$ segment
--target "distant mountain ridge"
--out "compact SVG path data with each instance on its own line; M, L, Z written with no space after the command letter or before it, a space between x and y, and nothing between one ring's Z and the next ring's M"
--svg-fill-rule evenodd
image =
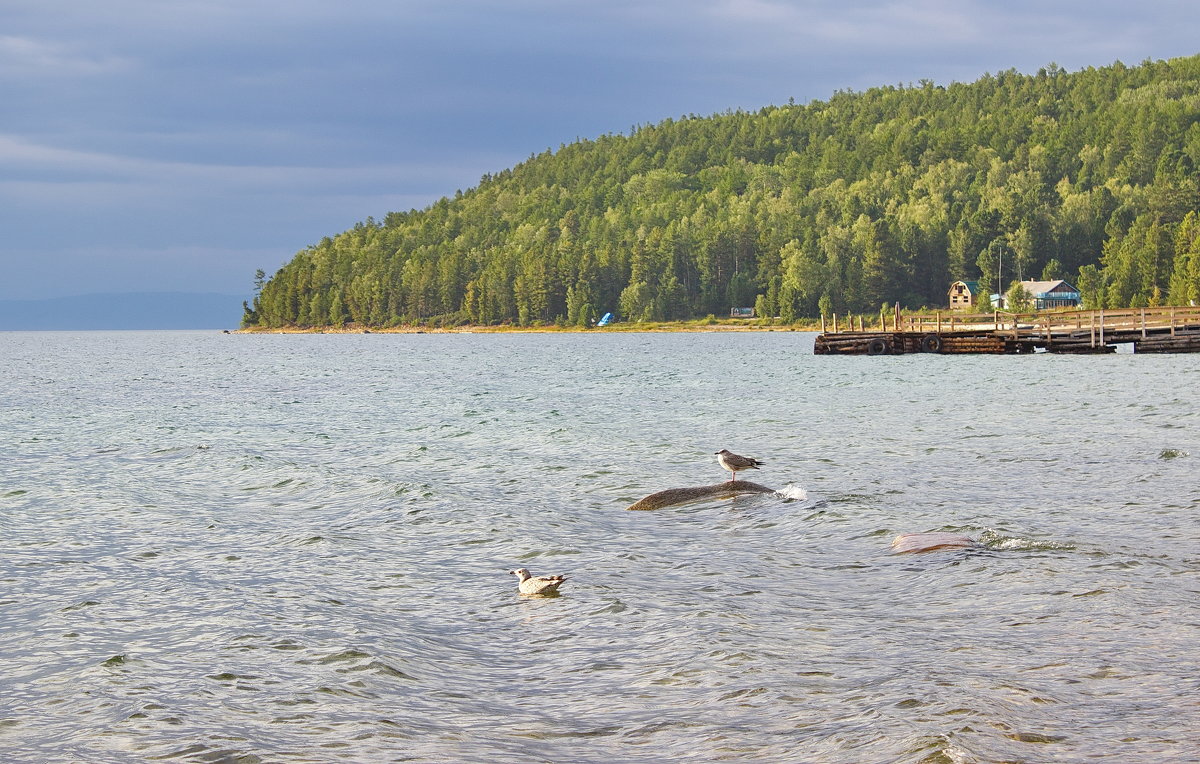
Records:
M32 300L0 300L0 331L31 330L72 330L237 329L242 315L243 296L213 293L169 292L133 292L129 293L100 293Z

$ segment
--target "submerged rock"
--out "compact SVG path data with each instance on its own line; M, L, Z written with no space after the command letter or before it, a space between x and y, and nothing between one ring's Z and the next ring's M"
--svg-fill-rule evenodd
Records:
M775 493L775 490L755 483L744 481L728 481L708 486L704 486L668 489L647 496L626 508L630 510L653 510L710 497L724 498L747 493Z
M941 549L966 548L977 546L976 542L968 537L960 534L945 532L931 532L929 533L917 533L901 534L894 539L891 545L893 553L901 553L924 552Z

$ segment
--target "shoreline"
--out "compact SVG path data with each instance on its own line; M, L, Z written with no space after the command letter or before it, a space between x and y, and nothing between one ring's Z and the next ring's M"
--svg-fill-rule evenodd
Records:
M274 328L250 327L228 331L233 334L485 334L520 333L695 333L718 332L793 332L820 331L819 323L813 325L809 323L787 324L753 323L743 320L737 323L667 322L651 322L609 325L605 327L518 326L504 325L489 326L471 325L456 327L428 327L418 326L372 327L353 325L338 327L278 327Z

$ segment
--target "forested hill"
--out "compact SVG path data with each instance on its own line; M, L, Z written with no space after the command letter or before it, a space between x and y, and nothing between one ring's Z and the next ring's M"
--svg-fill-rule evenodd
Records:
M951 280L976 278L993 291L1002 257L1001 287L1018 276L1072 279L1094 307L1200 301L1200 56L1069 72L1052 65L1031 76L1008 71L967 84L879 87L862 93L840 92L826 101L674 120L562 146L483 179L477 187L419 210L369 220L300 252L263 286L245 322L262 326L543 323L585 324L606 310L629 322L728 314L731 306L750 306L786 320L827 312L871 312L896 301L910 307L944 305Z

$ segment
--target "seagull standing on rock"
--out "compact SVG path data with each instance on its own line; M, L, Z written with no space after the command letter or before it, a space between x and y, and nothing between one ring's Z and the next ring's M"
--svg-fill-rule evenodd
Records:
M736 482L736 476L738 471L757 468L765 462L756 459L735 454L726 449L716 452L717 460L723 469L733 472L733 475L729 482Z
M525 567L507 571L511 574L518 576L519 582L518 588L521 594L534 595L543 595L556 594L559 586L567 579L563 575L543 576L532 576Z

